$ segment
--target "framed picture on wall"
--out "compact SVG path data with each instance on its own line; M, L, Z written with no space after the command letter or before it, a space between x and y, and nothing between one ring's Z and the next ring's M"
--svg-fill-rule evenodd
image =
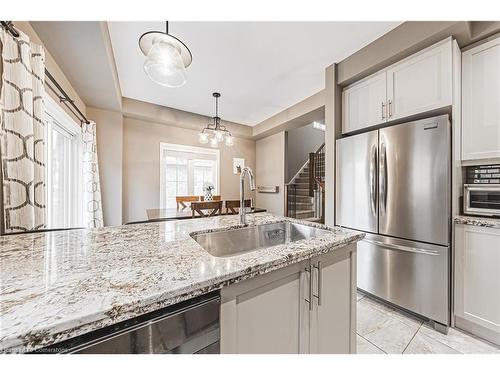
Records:
M233 173L238 175L245 166L245 159L241 158L233 158Z

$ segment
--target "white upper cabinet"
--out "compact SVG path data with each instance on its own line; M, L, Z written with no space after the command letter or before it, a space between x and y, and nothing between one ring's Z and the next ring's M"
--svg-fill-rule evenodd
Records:
M348 133L360 129L372 126L380 123L386 121L386 81L386 72L383 72L350 87L343 91L343 133Z
M500 37L466 51L462 55L462 160L471 160L495 158L500 158Z
M452 104L452 52L451 41L449 41L410 57L387 70L387 104L389 121L444 107Z
M452 39L448 38L393 65L363 80L346 87L343 91L343 111L342 134L349 133L372 126L452 105L453 43Z

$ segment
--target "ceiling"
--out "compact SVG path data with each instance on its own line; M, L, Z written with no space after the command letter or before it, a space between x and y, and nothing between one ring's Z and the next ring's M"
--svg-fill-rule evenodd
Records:
M113 110L119 110L121 105L121 98L118 94L114 74L114 67L109 55L105 37L100 22L47 21L32 21L30 23L50 53L87 106Z
M143 70L144 57L138 47L138 39L145 32L153 30L164 30L165 22L108 22L109 30L122 96L208 116L213 116L214 104L211 93L215 91L221 92L220 114L223 119L247 125L253 126L279 112L316 93L324 88L324 70L326 66L344 59L397 26L401 22L171 22L169 28L170 33L183 41L190 49L193 55L193 62L187 70L188 82L181 88L167 88L156 84L149 80ZM79 40L86 38L85 34L80 34Z

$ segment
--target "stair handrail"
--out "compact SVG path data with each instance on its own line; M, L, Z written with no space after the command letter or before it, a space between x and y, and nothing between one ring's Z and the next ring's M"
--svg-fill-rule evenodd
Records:
M299 178L300 173L302 173L302 170L309 164L309 160L307 160L300 168L296 173L290 180L288 183L288 184L292 184L295 182L293 182L298 176ZM287 185L286 183L285 185Z
M316 161L319 156L319 154L324 153L325 143L324 143L313 153L309 153L309 194L311 197L314 196L314 190L316 189L316 185L320 185L323 189L324 185L324 181L321 176L317 176L316 165Z

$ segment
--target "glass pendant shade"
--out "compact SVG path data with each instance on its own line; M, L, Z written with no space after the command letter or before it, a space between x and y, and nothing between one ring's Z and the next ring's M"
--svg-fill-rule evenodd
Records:
M225 145L229 147L233 146L234 142L233 137L230 135L229 135L225 137Z
M169 87L179 87L185 84L187 79L185 67L179 49L167 42L160 40L154 42L148 53L144 66L144 70L151 80L161 85Z
M222 142L224 140L224 136L222 132L220 130L216 130L218 131L215 131L215 137L217 141L218 142Z
M214 148L217 148L218 147L218 143L216 138L214 137L213 136L210 140L210 146Z

